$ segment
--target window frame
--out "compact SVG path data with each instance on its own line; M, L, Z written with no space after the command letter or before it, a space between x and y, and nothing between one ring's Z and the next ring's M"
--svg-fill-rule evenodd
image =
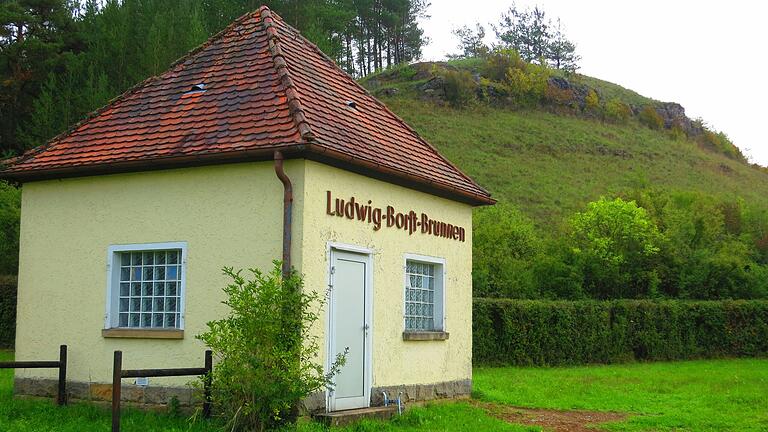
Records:
M403 301L402 320L403 330L404 334L411 333L447 333L446 320L446 299L447 295L446 282L447 281L446 262L445 258L417 254L405 253L403 263L403 278L402 295ZM433 318L434 328L430 330L415 330L406 328L406 324L407 298L406 294L409 281L408 277L407 266L409 261L433 265L437 267L435 270L434 319Z
M142 243L109 245L107 253L107 279L106 310L104 324L104 330L160 331L183 331L185 327L185 312L187 257L187 242L161 242L157 243ZM119 311L120 263L120 253L127 252L168 250L177 249L181 251L180 264L179 311L178 326L172 328L150 327L119 327Z

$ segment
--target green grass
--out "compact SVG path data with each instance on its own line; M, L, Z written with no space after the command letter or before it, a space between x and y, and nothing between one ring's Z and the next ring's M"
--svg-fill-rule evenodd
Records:
M630 417L626 421L601 425L605 429L619 431L763 431L768 429L768 360L740 359L557 368L477 368L474 372L475 397L486 402L529 408L573 409L629 413ZM67 407L56 407L50 400L21 400L12 398L12 370L0 370L0 431L37 432L109 431L110 415L106 407L83 404L73 404ZM541 431L538 427L512 425L493 417L469 402L431 404L424 407L411 407L405 415L390 422L366 421L347 428L332 429L341 432L389 431L394 432L429 431ZM220 430L214 422L190 422L185 418L125 409L122 424L124 431L182 431L199 432ZM317 423L306 420L285 432L320 432L328 430ZM0 361L12 360L12 353L0 351Z
M585 75L577 74L568 78L575 82L584 84L596 90L604 101L608 101L613 99L617 99L628 104L640 107L648 105L657 105L659 101L643 96L633 91L616 84Z
M12 394L13 370L0 370L0 432L37 432L41 431L60 432L109 431L111 423L110 413L107 408L83 403L73 404L66 407L57 407L49 400L35 400L13 399ZM507 432L537 431L541 429L508 424L487 415L480 409L464 402L452 404L435 404L424 407L413 407L402 417L387 423L368 421L346 428L333 429L340 432L385 431L401 432L422 431L473 431L477 430ZM122 411L122 430L126 432L174 432L179 431L198 432L221 431L216 423L204 421L192 422L183 417L172 417L166 414L150 413L130 409ZM328 430L316 422L304 421L285 432L318 432ZM13 359L12 351L0 351L0 361L9 361Z
M557 115L540 111L514 111L481 106L460 110L440 106L405 95L383 99L393 111L402 117L447 157L489 190L499 201L511 203L520 208L542 227L560 223L565 216L582 209L586 203L600 197L632 189L652 186L684 191L699 191L731 199L739 197L748 202L764 202L768 184L768 175L754 168L700 148L689 140L675 140L663 132L650 130L633 121L623 125L607 124L597 120Z
M605 425L606 429L623 431L768 431L768 360L721 360L657 363L543 369L539 368L475 368L473 379L477 397L486 401L522 407L565 409L577 409L631 413L635 415L620 423Z

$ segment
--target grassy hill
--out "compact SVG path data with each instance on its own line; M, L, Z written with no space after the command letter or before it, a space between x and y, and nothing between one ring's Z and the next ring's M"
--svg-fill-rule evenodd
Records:
M633 118L622 125L571 114L557 114L545 109L516 110L479 103L458 109L425 96L419 89L432 74L407 70L386 72L364 79L362 83L448 157L490 191L502 202L513 203L541 225L560 222L564 216L583 208L584 204L600 197L635 188L660 187L684 191L700 191L730 199L739 197L749 202L764 201L768 190L768 172L703 148L693 140L683 137L674 138L670 131L649 129ZM654 101L614 84L588 77L579 77L581 81L619 98L641 103ZM464 61L448 66L473 70L473 63Z

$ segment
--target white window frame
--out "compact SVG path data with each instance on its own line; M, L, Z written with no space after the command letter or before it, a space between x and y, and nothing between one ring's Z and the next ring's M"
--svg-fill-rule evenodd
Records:
M181 269L179 295L179 325L172 329L183 330L185 326L185 308L186 286L187 254L187 242L163 242L161 243L149 243L127 244L109 245L107 253L107 279L106 310L104 326L105 329L121 329L126 327L119 327L119 303L120 253L125 252L166 250L175 249L181 250L180 265ZM142 330L154 330L151 328L142 328Z
M404 332L424 332L420 330L411 330L406 328L406 307L407 303L406 296L406 292L409 281L407 271L407 265L408 261L413 261L437 266L435 273L434 318L435 329L425 331L428 332L447 332L446 321L447 314L446 309L447 286L446 285L447 278L446 265L446 261L444 258L408 253L404 255L403 266L403 276L402 297L403 295L402 323Z

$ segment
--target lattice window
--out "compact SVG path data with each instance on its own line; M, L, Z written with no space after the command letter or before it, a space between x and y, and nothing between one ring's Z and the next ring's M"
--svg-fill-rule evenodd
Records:
M437 264L406 260L406 268L405 309L405 327L406 331L431 331L436 329L436 289L443 289L437 286L436 270Z
M119 265L118 327L129 328L180 328L182 285L182 249L177 249L160 250L130 251L116 252Z

